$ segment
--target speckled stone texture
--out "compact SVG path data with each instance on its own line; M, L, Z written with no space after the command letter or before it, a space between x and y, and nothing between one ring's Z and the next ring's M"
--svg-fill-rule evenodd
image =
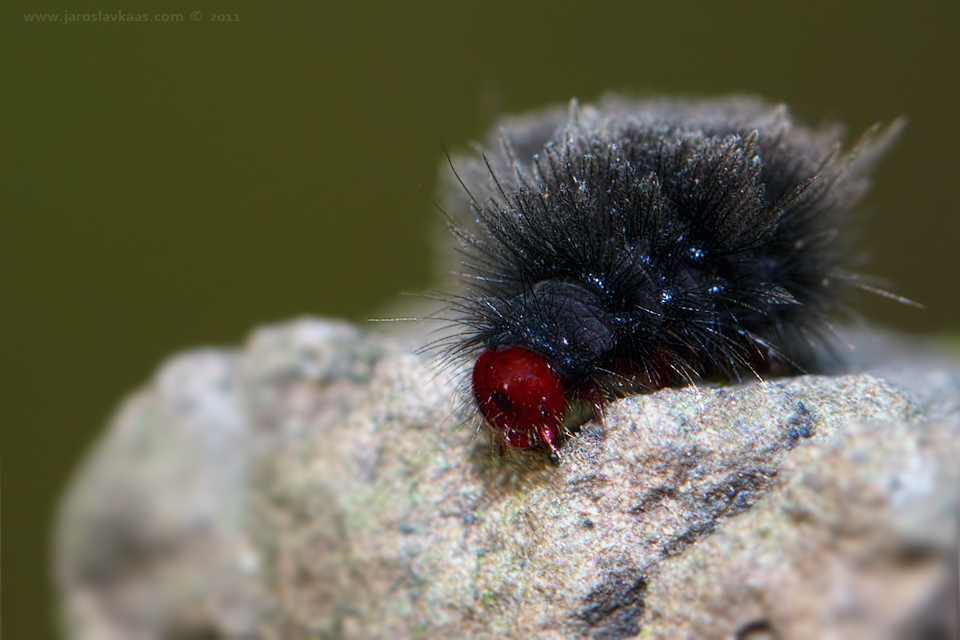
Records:
M75 482L63 504L57 540L57 575L65 637L86 639L512 637L821 639L951 638L957 627L958 515L960 508L960 365L957 358L891 339L865 340L858 350L858 374L778 380L741 386L685 388L625 399L610 406L602 425L592 423L564 447L559 469L526 452L500 459L456 396L456 382L414 351L418 341L378 336L343 323L304 320L258 331L241 352L193 352L168 361L148 387L127 401Z

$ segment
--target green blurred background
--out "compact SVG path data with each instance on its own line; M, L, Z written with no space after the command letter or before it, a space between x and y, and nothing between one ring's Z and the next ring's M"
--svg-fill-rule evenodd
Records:
M456 149L481 136L496 113L524 111L578 97L587 102L607 91L710 95L744 91L787 103L807 123L839 118L857 135L873 123L907 115L910 123L899 145L879 169L864 241L874 256L871 272L890 280L895 291L928 305L925 312L883 300L866 300L862 309L875 324L926 333L954 333L960 326L956 247L960 219L952 191L958 184L960 3L716 2L542 3L373 3L266 8L264 3L104 3L6 5L3 25L2 228L4 434L7 462L3 607L7 639L52 637L54 612L49 584L49 541L57 498L121 397L145 382L165 356L200 345L238 345L254 326L307 313L361 320L383 314L399 292L429 288L436 266L431 250L439 217L432 205L443 144ZM26 21L24 12L114 12L182 13L183 22L57 24ZM210 13L227 13L240 21L210 22Z

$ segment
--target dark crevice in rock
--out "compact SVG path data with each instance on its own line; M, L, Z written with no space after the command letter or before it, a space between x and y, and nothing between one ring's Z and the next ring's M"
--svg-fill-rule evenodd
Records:
M638 515L642 515L661 504L665 498L673 498L676 494L675 486L668 485L664 485L655 488L645 494L636 505L629 510L631 514Z
M735 640L776 640L780 637L770 622L765 619L761 619L748 622L739 628L734 636Z
M620 570L609 573L603 581L590 591L584 600L586 606L573 616L581 633L588 635L597 640L612 640L633 637L640 633L639 621L643 614L645 606L645 598L649 582L645 574L637 568Z
M763 492L769 481L769 476L759 471L739 472L728 477L715 488L704 495L702 512L706 514L697 520L682 533L666 541L660 550L664 558L678 556L686 547L714 531L722 518L734 516L745 511L763 496Z

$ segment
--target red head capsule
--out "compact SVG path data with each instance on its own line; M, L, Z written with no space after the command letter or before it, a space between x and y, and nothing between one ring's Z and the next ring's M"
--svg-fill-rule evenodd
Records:
M557 374L543 357L524 348L510 347L489 350L482 354L475 364L472 377L474 394L481 413L494 430L501 445L518 449L547 448L552 461L559 462L559 454L556 448L565 407L564 387Z

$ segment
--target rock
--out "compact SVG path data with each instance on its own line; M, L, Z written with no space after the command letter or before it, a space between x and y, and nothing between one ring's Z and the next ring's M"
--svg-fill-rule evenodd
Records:
M861 350L860 373L837 377L804 377L739 386L684 388L624 399L610 406L602 424L591 423L563 448L564 464L551 468L543 457L522 452L500 459L456 393L457 379L415 353L415 342L369 334L344 323L305 320L259 331L240 353L200 352L178 357L163 367L152 384L128 401L78 477L63 506L58 537L57 573L66 635L72 638L314 638L418 637L767 638L947 638L956 627L957 520L960 509L960 363L889 338Z

